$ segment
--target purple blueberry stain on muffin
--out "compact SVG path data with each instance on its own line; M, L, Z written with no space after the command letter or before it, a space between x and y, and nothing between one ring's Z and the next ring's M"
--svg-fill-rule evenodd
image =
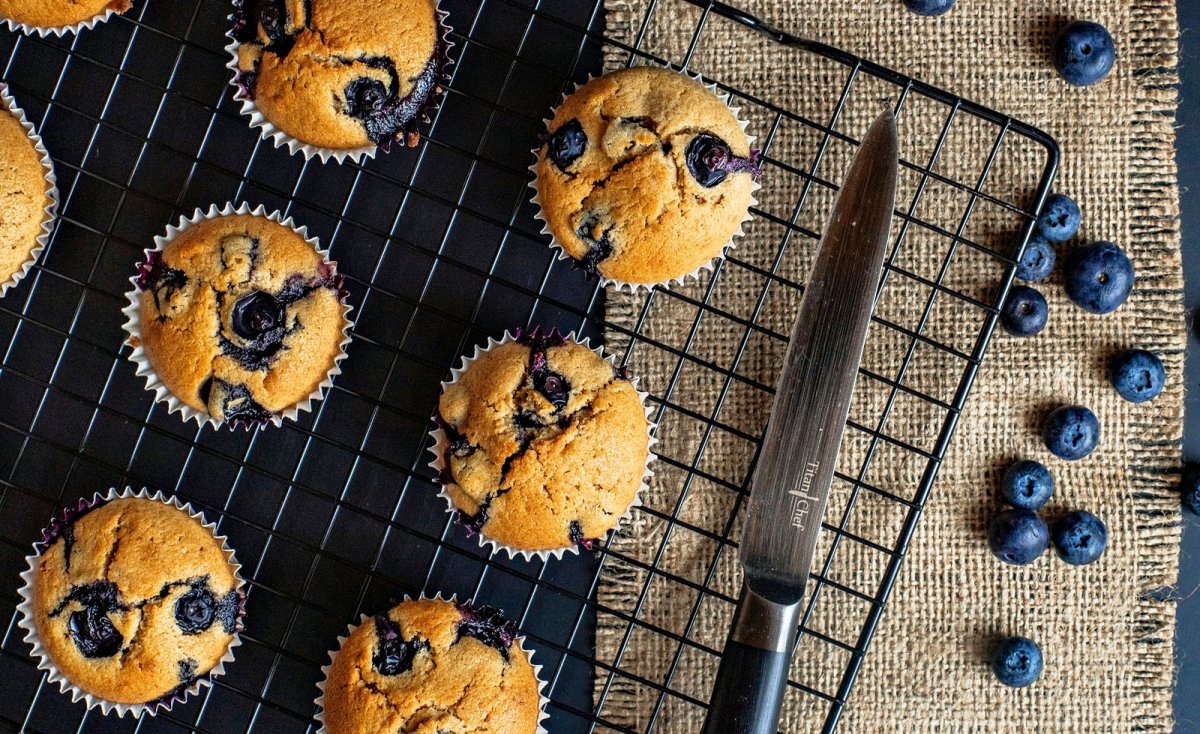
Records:
M399 626L385 615L377 615L374 619L376 638L375 652L372 657L372 666L379 675L392 676L399 675L411 670L417 654L422 650L428 648L428 642L417 638L405 640L402 636Z
M503 617L500 611L488 606L474 606L467 604L458 604L457 608L463 617L457 628L457 641L465 637L471 637L498 651L505 660L509 660L509 651L517 635L515 623Z

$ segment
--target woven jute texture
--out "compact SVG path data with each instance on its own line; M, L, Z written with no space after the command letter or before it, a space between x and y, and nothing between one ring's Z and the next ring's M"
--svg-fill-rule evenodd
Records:
M1055 189L1073 194L1085 213L1080 235L1058 252L1095 239L1119 242L1136 263L1137 285L1128 303L1109 316L1087 315L1065 299L1058 274L1040 286L1050 304L1049 324L1041 335L1024 339L995 335L839 725L846 732L1169 732L1175 606L1161 591L1176 581L1179 546L1178 480L1185 338L1174 144L1177 23L1170 0L960 1L950 14L933 20L908 13L899 0L741 0L742 7L796 34L846 49L1038 126L1056 138L1064 153ZM740 582L735 549L717 539L740 537L736 488L745 488L769 407L786 335L815 247L815 236L782 236L787 219L818 233L834 196L825 186L810 187L786 165L840 183L854 147L789 119L779 122L744 103L742 114L778 165L766 167L759 210L719 274L655 296L609 293L609 349L624 354L660 408L660 463L644 509L615 541L599 582L597 699L603 720L641 731L698 732L718 662ZM863 366L918 393L951 403L963 377L964 361L910 335L914 331L970 355L1004 269L986 248L1009 252L1021 217L955 188L903 170L897 207L934 227L893 225L894 264L916 277L889 274L876 314L911 332L872 325ZM660 0L647 21L648 0L608 0L608 33L655 55L828 125L845 89L850 88L835 129L855 139L900 89L862 75L847 86L848 68L807 53L783 50L715 15L694 47L690 45L700 12L681 0ZM843 540L831 556L832 533L823 532L817 558L826 579L876 597L909 508L930 462L918 454L860 431L850 431L837 466L883 493L835 481L825 520L872 544ZM1021 456L1046 462L1058 484L1046 518L1080 507L1100 515L1110 527L1110 548L1098 563L1077 569L1049 553L1028 567L1004 566L986 548L987 521L998 511L997 482L1004 465ZM910 393L860 376L850 415L857 423L931 452L948 411ZM1048 52L1056 29L1075 16L1103 22L1117 39L1118 62L1109 79L1091 89L1069 88L1052 70ZM992 124L959 114L947 130L932 169L951 180L977 185L1000 130ZM1005 137L982 189L1001 200L1027 207L1047 158L1046 148L1012 135ZM1040 442L1038 426L1049 410L1067 402L1091 406L1102 423L1100 448L1074 464L1052 457ZM1106 363L1115 351L1136 346L1162 354L1169 375L1165 392L1149 404L1128 404L1107 384ZM998 638L1017 633L1039 641L1047 662L1041 681L1026 690L1006 689L991 676L986 656ZM902 158L927 167L952 109L927 97L909 95L900 116ZM852 655L826 639L808 634L802 638L790 675L795 682L836 697ZM854 649L871 606L854 594L826 585L806 626ZM819 696L792 689L780 729L789 732L819 731L831 707ZM960 230L976 247L951 247L949 234ZM609 64L625 64L629 57L611 48ZM929 288L938 279L954 294Z

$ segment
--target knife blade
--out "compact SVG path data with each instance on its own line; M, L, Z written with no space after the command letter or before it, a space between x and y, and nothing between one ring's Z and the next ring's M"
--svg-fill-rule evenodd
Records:
M751 487L739 553L744 579L739 605L724 650L703 732L707 734L775 734L803 597L880 280L895 196L898 167L898 142L894 115L888 110L875 121L861 143L826 224L793 327Z

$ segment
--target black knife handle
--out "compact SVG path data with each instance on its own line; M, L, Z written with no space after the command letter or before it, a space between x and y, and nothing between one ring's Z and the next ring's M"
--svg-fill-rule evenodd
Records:
M702 734L776 734L797 627L800 603L786 605L772 602L744 587L741 602L724 649Z

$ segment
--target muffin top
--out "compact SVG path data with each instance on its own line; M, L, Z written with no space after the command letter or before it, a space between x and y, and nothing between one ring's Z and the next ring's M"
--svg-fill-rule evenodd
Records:
M4 192L0 199L0 283L4 283L29 260L31 252L37 245L37 239L43 232L42 225L47 216L46 208L51 202L49 195L50 185L47 181L42 159L26 129L14 114L0 110L0 192Z
M253 425L266 423L316 390L340 355L344 327L348 324L340 298L341 279L333 266L295 230L261 216L238 214L205 219L186 228L142 266L137 282L139 290L140 342L152 367L169 391L186 405L222 421Z
M110 9L121 14L133 6L130 0L0 0L0 16L30 26L42 28L54 28L71 25L92 19Z
M539 684L527 654L515 643L515 626L488 607L475 608L441 600L406 601L356 627L342 645L329 667L323 694L324 730L332 734L376 734L380 732L407 732L411 734L535 734L540 712Z
M354 149L375 144L387 149L393 140L415 145L418 139L417 125L425 119L443 84L449 57L435 0L243 0L235 6L233 36L238 43L237 81L244 97L253 100L266 119L291 137L314 146L331 149Z
M737 119L724 102L699 83L677 72L654 67L637 67L617 71L590 81L567 98L555 112L536 164L536 184L543 216L554 238L588 273L630 283L659 283L684 276L715 258L735 234L747 213L758 168L747 137Z
M584 345L565 339L554 330L548 334L537 331L493 348L477 358L457 380L447 386L439 401L439 421L447 437L441 481L465 527L521 551L553 550L580 544L586 547L616 525L631 504L640 486L649 452L648 420L636 389L623 373Z
M213 669L227 651L238 627L241 601L233 566L215 536L186 512L160 501L126 496L88 509L49 530L36 564L33 585L33 618L41 644L54 664L74 685L95 696L115 703L142 704L168 699Z

